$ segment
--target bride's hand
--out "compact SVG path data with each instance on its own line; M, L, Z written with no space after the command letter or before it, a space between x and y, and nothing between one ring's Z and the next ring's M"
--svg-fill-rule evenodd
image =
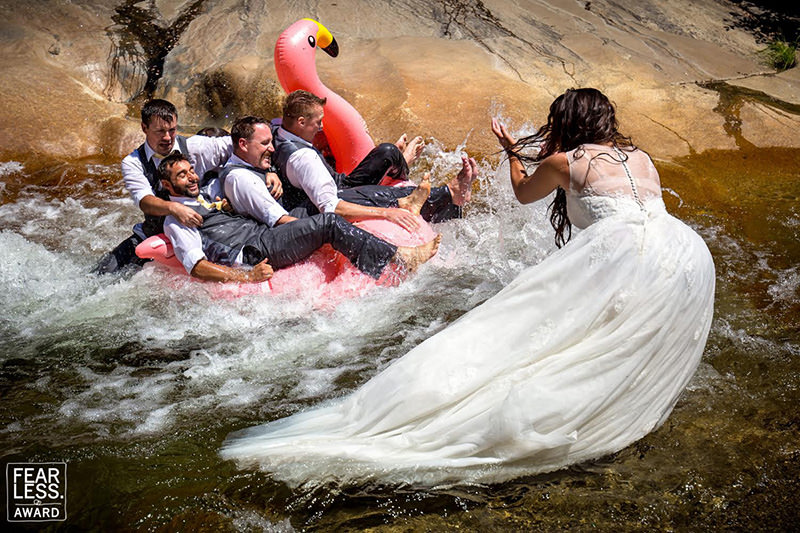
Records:
M496 118L492 118L491 123L491 128L501 146L504 150L514 145L516 141L507 131L504 125L501 124Z

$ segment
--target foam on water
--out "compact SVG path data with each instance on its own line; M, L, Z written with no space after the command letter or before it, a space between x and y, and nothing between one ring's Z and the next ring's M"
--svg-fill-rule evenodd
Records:
M0 162L0 203L4 198L7 187L6 178L13 175L23 173L24 167L21 163L13 161L9 161L7 162Z
M236 531L261 531L265 533L293 533L296 531L288 519L275 523L271 522L253 511L243 511L237 510L232 513L233 525Z
M9 161L7 162L0 162L0 178L16 173L20 173L24 170L24 166L20 163L15 161Z
M800 272L797 267L792 267L787 269L782 270L777 273L777 281L768 287L768 294L772 297L776 304L797 302L800 297L800 293L797 288L800 288Z

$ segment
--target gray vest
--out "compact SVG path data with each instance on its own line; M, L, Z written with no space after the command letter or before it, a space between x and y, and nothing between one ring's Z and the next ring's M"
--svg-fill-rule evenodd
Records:
M203 217L203 224L199 229L202 240L203 251L209 261L229 266L233 265L241 252L244 263L252 265L257 263L265 257L261 238L263 234L269 231L269 227L245 216L207 208L200 206L189 206Z
M219 172L218 181L218 186L224 194L224 187L227 176L235 169L247 169L257 174L262 182L266 183L266 174L269 170L260 169L249 165L237 164L228 164Z
M214 171L213 176L201 183L200 190L201 194L206 198L213 201L217 196L221 198L225 197L225 182L230 172L236 169L246 169L253 172L266 184L266 173L270 171L257 168L243 164L230 164L222 168L218 173ZM208 178L211 173L211 171L205 173ZM267 190L271 192L271 187L267 186ZM278 200L278 203L282 204L281 200Z

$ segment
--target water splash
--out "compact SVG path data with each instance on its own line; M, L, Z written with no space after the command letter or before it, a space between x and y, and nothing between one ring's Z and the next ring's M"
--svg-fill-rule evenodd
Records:
M438 225L444 239L439 256L399 288L376 288L359 299L345 300L332 309L320 310L310 293L302 297L248 296L236 299L213 299L188 278L151 264L133 275L97 277L88 273L95 259L119 240L138 216L123 192L100 201L91 194L58 200L27 192L0 212L0 246L7 250L0 262L0 303L8 313L3 321L3 362L12 366L32 364L42 373L55 360L59 360L64 377L47 385L54 398L49 409L61 431L71 434L81 427L100 438L125 439L171 431L192 419L230 415L271 417L348 391L391 361L497 291L528 264L540 260L548 250L549 232L534 220L543 220L542 207L526 208L515 205L507 180L488 177L481 191L482 203L507 212L501 219L478 205L469 208L466 218ZM414 176L427 167L439 180L455 173L461 164L461 150L445 151L435 140L427 145ZM47 415L15 426L19 432L54 423ZM87 167L87 174L108 172L107 168ZM483 175L495 173L483 162ZM10 346L21 343L27 347L12 351Z

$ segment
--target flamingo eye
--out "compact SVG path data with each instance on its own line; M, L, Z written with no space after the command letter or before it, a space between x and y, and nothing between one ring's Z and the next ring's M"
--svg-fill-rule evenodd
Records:
M316 44L316 41L314 36L308 36L308 41L311 47L314 48Z

